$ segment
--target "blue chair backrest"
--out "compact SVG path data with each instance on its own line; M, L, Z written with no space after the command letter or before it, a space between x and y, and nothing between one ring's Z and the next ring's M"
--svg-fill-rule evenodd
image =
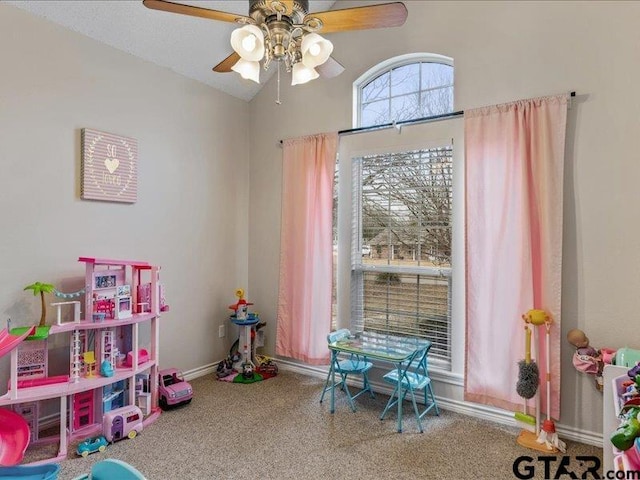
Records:
M344 339L350 337L351 333L349 329L339 329L339 330L332 332L328 334L327 339L328 343L333 343Z
M407 369L411 370L415 372L423 375L428 376L428 354L432 345L432 341L425 341L425 345L421 349L417 350L415 354L406 362Z

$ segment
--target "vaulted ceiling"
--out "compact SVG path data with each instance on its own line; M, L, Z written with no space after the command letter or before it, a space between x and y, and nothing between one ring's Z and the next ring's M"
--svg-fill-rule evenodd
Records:
M152 10L144 7L141 0L49 0L45 1L5 0L3 2L34 14L111 46L211 86L241 99L250 100L259 92L261 86L234 73L215 73L211 69L231 53L230 34L238 26L230 23ZM200 1L171 0L181 3L243 15L248 15L249 5L248 0ZM309 12L329 10L335 1L309 1ZM272 68L261 76L261 85L277 70Z

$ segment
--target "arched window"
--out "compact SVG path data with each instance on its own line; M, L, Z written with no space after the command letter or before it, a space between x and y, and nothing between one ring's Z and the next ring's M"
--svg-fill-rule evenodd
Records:
M366 127L444 114L453 112L454 97L453 92L454 73L452 59L441 55L422 53L415 53L395 57L377 65L363 74L354 84L354 127Z
M457 200L464 176L454 176L454 171L462 171L462 129L460 119L449 118L438 124L430 122L405 128L400 136L387 129L373 129L341 138L334 188L335 270L336 328L349 328L353 331L425 338L432 342L431 366L443 370L461 371L464 336L455 332L464 332L464 293L459 280L464 278L464 251L454 246L461 237L462 203ZM453 59L435 54L417 53L394 57L375 66L363 74L353 85L354 128L358 129L454 113Z

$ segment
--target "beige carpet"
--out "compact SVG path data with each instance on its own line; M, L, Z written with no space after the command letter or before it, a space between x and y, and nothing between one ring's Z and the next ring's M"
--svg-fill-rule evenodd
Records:
M527 455L537 458L539 454L518 446L515 442L517 431L488 422L441 410L440 418L429 415L424 419L425 433L419 434L414 420L407 414L403 434L396 433L396 414L391 414L382 422L378 417L388 397L380 394L374 399L361 397L356 400L359 411L352 413L338 390L336 414L330 414L328 397L322 405L318 402L323 383L320 379L282 371L278 377L249 385L218 382L212 374L193 380L195 395L191 404L162 414L158 420L133 440L126 439L108 447L104 453L94 453L86 459L72 455L62 465L60 479L67 480L90 470L92 464L104 458L117 458L135 466L150 480L179 479L282 479L309 480L351 479L516 479L511 466L518 456ZM567 441L571 467L580 479L582 470L575 456L580 455L595 455L602 459L602 449ZM535 479L543 479L543 463L535 463Z

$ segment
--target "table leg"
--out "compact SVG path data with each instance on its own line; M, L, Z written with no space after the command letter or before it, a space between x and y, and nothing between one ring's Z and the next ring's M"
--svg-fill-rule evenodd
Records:
M398 362L397 366L398 374L398 390L397 388L398 399L397 406L398 404L397 421L397 430L400 434L402 431L402 405L403 401L402 396L403 392L402 391L402 364Z
M333 350L331 352L331 360L330 371L329 375L331 379L331 392L330 413L334 414L335 409L335 370L334 365L336 361L337 357L337 351Z

